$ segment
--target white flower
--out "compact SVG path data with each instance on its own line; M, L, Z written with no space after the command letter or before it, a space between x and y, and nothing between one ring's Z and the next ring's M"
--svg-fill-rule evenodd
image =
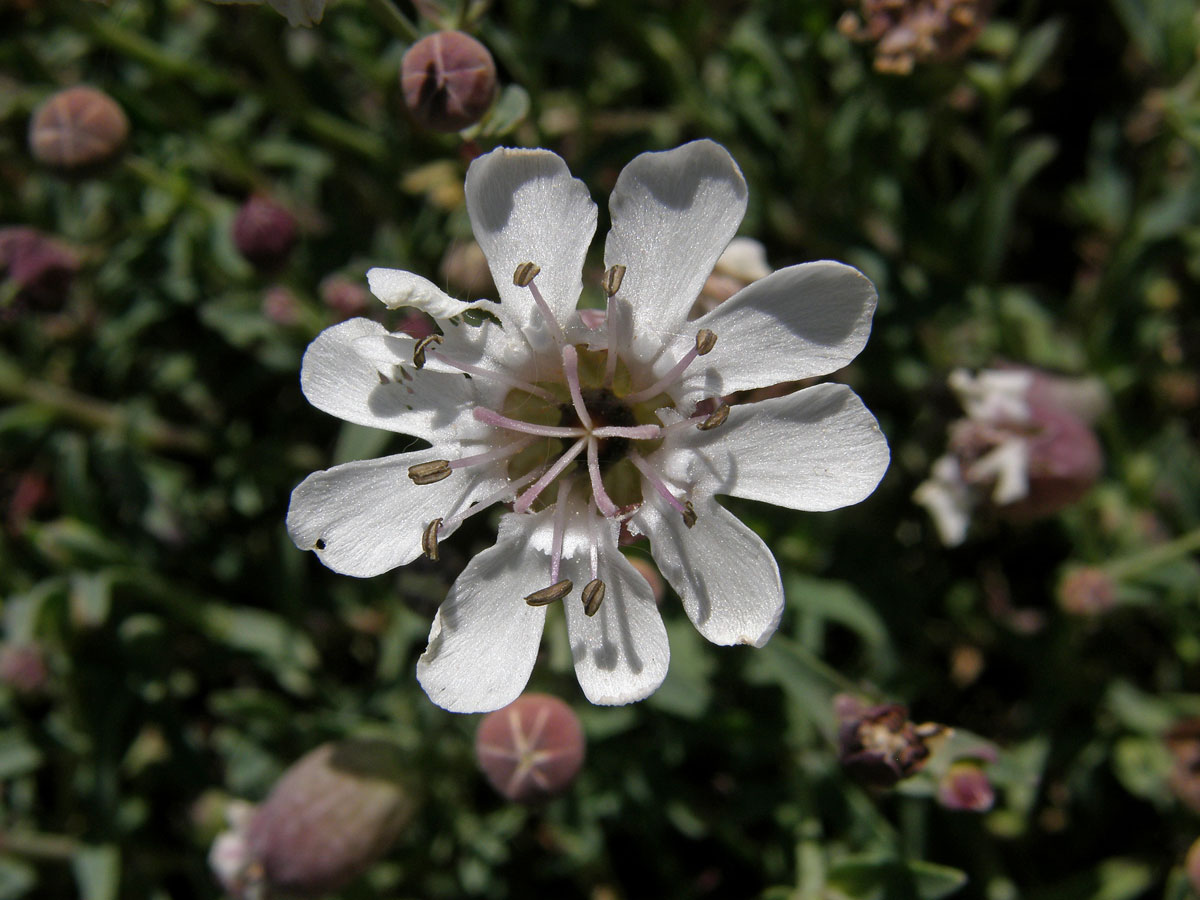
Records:
M784 600L777 565L764 542L715 500L719 493L803 510L829 510L860 501L872 492L888 465L889 450L875 420L849 387L824 383L786 396L730 408L720 400L730 393L833 372L855 357L867 341L877 294L857 270L831 261L784 268L756 282L695 322L686 317L706 278L738 227L746 206L746 186L737 165L720 145L701 140L670 151L639 155L620 175L610 202L613 225L605 245L607 314L578 314L582 267L596 226L597 207L560 158L549 151L499 149L472 162L464 187L471 223L500 291L500 304L484 304L499 320L473 327L454 317L469 307L410 273L379 269L367 273L371 289L388 306L408 304L442 317L443 336L418 341L361 318L325 330L307 350L300 378L313 405L349 421L424 438L433 447L311 474L293 493L287 523L292 539L341 574L370 577L437 551L469 515L510 500L514 511L501 516L497 544L471 560L438 610L417 675L433 702L453 711L489 711L510 703L524 688L535 660L548 604L562 601L578 680L590 701L623 704L649 696L665 677L669 654L665 629L647 581L617 549L620 529L648 536L656 562L702 635L719 644L763 644L778 626Z

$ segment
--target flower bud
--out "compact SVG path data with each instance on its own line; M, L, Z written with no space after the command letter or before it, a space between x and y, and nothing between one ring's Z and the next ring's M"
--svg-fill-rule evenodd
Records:
M267 198L256 196L246 201L236 214L232 227L233 242L241 255L258 268L267 270L277 268L285 262L297 240L296 220L289 211Z
M581 723L572 709L562 700L546 694L530 693L523 695L511 704L484 717L477 731L475 745L477 761L488 780L497 791L512 801L526 803L542 800L563 791L574 781L584 761L585 743Z
M401 84L407 106L416 121L423 126L436 131L453 132L459 131L479 121L492 105L496 94L497 82L495 66L491 54L483 44L461 31L441 31L425 37L411 46L402 59Z
M1067 613L1083 616L1099 615L1113 608L1116 603L1116 585L1111 576L1099 567L1078 567L1068 570L1058 584L1057 596L1060 607Z
M16 288L16 298L19 303L45 309L56 309L62 305L73 274L80 268L77 256L61 244L33 228L14 226L0 229L0 270Z
M42 648L36 644L26 644L6 643L0 647L0 682L6 685L18 694L28 696L39 694L45 689L49 676L49 671Z
M953 763L939 781L937 791L937 802L946 809L975 812L986 812L992 808L995 798L994 789L983 768L976 760L960 760Z
M370 306L371 296L367 288L358 281L352 280L341 275L335 274L323 279L319 287L319 294L323 304L341 319L362 315Z
M107 94L89 86L75 86L52 95L35 112L31 120L28 137L31 153L40 163L66 170L80 170L97 166L113 157L125 142L129 131L129 122L121 107Z
M246 878L249 883L258 882L275 892L311 896L336 891L354 879L389 849L410 817L414 804L404 779L404 757L398 748L386 741L351 739L320 745L288 769L245 827Z
M301 317L301 303L299 299L290 289L276 284L270 288L264 293L262 301L262 310L265 317L276 324L283 326L291 326L297 324Z
M889 788L920 770L932 752L927 741L946 734L946 727L933 723L915 725L909 720L907 708L899 704L886 704L866 708L852 697L840 696L835 699L835 710L840 720L838 737L840 762L849 775L857 781L872 787Z

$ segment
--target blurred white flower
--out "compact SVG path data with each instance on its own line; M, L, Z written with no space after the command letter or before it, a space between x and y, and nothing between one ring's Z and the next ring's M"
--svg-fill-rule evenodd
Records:
M670 151L640 155L621 172L610 201L612 227L605 246L607 311L580 315L581 269L596 226L597 206L558 156L545 150L499 149L472 162L464 187L470 220L500 293L500 303L456 301L419 275L377 268L367 273L372 292L390 307L415 306L438 319L444 333L417 341L360 318L323 332L306 352L300 381L310 403L345 420L423 438L433 447L311 474L293 493L287 524L293 540L337 572L366 578L430 555L470 516L505 501L513 510L500 518L498 543L470 561L439 610L416 672L433 702L453 711L488 711L509 704L525 687L536 657L548 605L562 600L578 680L595 704L624 704L652 694L666 675L669 654L665 629L648 582L617 548L622 529L649 537L654 559L701 634L716 643L762 645L778 626L784 600L777 564L763 541L715 500L719 493L802 510L829 510L860 501L873 491L890 461L886 440L858 397L843 384L822 384L786 396L730 408L718 399L737 391L831 373L858 355L868 337L877 294L869 281L853 268L827 260L784 268L757 281L700 319L688 322L688 312L745 213L746 187L739 168L722 146L701 140ZM473 328L461 316L475 307L496 316Z

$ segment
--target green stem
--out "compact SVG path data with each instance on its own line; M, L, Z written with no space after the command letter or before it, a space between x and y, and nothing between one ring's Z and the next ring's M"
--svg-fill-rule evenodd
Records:
M419 39L420 34L415 24L403 14L391 0L367 0L367 4L382 24L403 40L414 42Z
M1189 554L1200 552L1200 527L1166 543L1132 556L1117 560L1101 567L1115 580L1132 578Z
M72 838L62 835L32 832L22 832L0 831L0 852L42 860L66 861L71 859L80 848L79 842Z

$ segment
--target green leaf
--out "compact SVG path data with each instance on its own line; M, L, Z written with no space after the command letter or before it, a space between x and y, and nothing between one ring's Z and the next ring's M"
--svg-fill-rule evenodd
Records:
M519 85L511 84L504 88L499 97L480 126L480 137L500 137L514 130L529 114L531 103L528 92Z
M0 780L6 780L30 773L41 765L42 756L37 747L27 741L18 729L6 729L0 733Z
M72 858L72 869L80 890L80 900L114 900L118 895L120 872L120 857L118 848L114 845L102 845L100 846L85 846L79 849Z
M1054 51L1062 31L1062 21L1052 20L1041 25L1020 38L1008 72L1008 83L1011 88L1019 87L1033 78L1046 63Z
M0 857L0 900L14 900L25 895L37 884L37 873L33 867L19 860L9 857Z

